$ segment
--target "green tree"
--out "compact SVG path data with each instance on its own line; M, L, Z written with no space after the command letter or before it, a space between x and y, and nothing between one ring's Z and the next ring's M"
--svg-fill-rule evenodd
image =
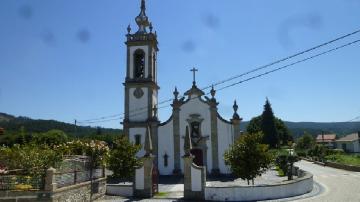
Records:
M232 172L238 177L245 180L249 183L250 179L254 185L254 178L255 178L265 172L270 166L273 160L273 155L268 150L268 145L262 144L261 143L263 136L260 132L255 134L247 134L243 135L225 152L224 157L226 165L230 165Z
M310 157L311 156L317 160L323 161L328 149L323 145L317 144L316 144L311 148L313 149L310 149L308 153L309 153Z
M296 145L296 149L299 150L308 150L314 147L315 143L315 141L313 137L313 136L306 132L305 132L303 136L299 138L298 139Z
M57 145L67 142L69 138L68 138L67 134L60 130L53 129L48 131L49 132L41 133L33 135L32 141L37 144L45 144L50 146Z
M289 141L293 141L293 138L290 131L282 120L276 117L275 118L275 126L278 134L279 140L281 145L287 145ZM262 117L261 115L253 118L252 118L247 126L246 131L251 134L254 133L263 132L262 129Z
M256 117L255 117L250 120L249 124L248 124L246 129L247 133L252 134L260 132L262 132L262 127L261 129L262 121L262 117L261 115Z
M279 144L279 139L278 132L275 125L275 117L272 110L270 103L268 99L267 98L264 106L264 110L261 116L262 116L261 128L264 135L263 139L264 143L269 144L270 147L272 148L276 148Z
M293 142L293 135L292 137L291 133L288 128L282 120L276 117L275 118L275 126L278 133L279 138L281 146L282 145L288 145L289 142Z
M120 135L114 142L113 148L110 152L110 156L108 162L109 169L113 171L113 177L122 179L126 179L132 177L136 166L139 166L140 162L139 161L136 157L136 153L140 150L141 146L139 145L135 145L129 142L129 141L124 135Z

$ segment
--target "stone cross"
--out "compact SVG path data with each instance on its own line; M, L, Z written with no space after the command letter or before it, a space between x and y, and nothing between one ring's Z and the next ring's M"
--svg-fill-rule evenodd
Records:
M193 85L197 84L196 83L196 77L195 76L197 75L195 75L198 70L199 69L196 69L195 67L190 70L191 71L193 72Z

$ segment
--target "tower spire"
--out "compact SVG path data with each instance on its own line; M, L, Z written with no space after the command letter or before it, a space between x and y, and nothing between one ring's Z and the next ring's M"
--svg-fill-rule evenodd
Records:
M139 28L137 32L136 33L142 34L147 32L146 29L150 24L147 16L146 15L145 11L146 9L145 0L141 0L141 10L139 14L135 19L136 22Z

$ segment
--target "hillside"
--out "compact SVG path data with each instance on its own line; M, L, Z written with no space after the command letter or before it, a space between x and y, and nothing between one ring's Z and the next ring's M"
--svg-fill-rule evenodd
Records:
M66 123L54 120L49 120L33 119L26 117L21 116L17 117L4 113L0 113L0 127L4 128L6 132L10 133L19 131L20 127L24 127L25 131L31 133L39 133L46 132L52 129L58 129L63 131L69 135L78 136L82 136L96 134L100 133L105 134L121 134L123 130L117 129L99 128L87 126L76 126L73 124Z
M308 132L314 136L321 133L323 131L326 133L334 133L338 135L339 137L355 132L360 131L360 122L294 122L284 121L285 125L289 128L295 139L303 135L304 131ZM247 126L249 123L249 121L243 121L240 127L242 131L245 131Z
M99 133L99 128L91 127L77 126L75 130L75 125L54 120L37 120L26 117L21 116L17 117L4 113L0 113L0 127L4 128L8 132L14 131L19 131L20 127L24 127L27 132L33 133L44 132L48 131L52 129L57 129L61 130L70 135L79 136L90 135ZM334 122L330 123L320 122L293 122L285 121L286 125L292 133L295 138L297 138L302 135L305 131L315 136L323 131L327 133L335 133L339 136L343 136L350 133L360 131L360 122ZM121 134L123 130L119 129L115 129L101 128L101 134ZM249 121L243 121L240 125L242 131L245 131Z

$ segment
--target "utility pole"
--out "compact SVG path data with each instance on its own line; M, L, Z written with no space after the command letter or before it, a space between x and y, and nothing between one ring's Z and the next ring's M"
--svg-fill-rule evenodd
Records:
M74 133L76 137L77 135L77 121L78 120L74 119Z

